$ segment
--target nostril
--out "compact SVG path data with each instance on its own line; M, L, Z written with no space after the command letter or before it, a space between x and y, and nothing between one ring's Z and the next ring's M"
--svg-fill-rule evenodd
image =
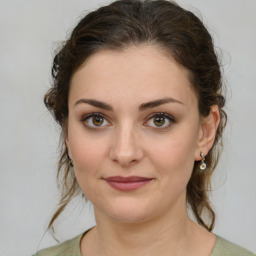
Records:
M141 150L138 148L134 148L129 150L122 148L124 149L112 149L110 153L110 157L113 161L117 162L122 166L127 166L135 163L141 160L142 156L143 155Z
M127 124L127 123L122 125L115 135L112 146L110 150L110 157L113 161L117 162L122 166L128 166L137 162L140 161L143 156L143 152L141 147L141 143L137 140L136 135L134 128L132 124Z

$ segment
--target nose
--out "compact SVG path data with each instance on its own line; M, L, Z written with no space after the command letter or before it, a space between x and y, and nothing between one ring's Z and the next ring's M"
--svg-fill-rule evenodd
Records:
M113 143L110 152L110 157L113 161L118 162L120 166L124 167L128 167L133 164L140 161L143 157L143 153L142 146L140 143L139 137L135 130L127 125L123 127L119 129L118 129L114 135L114 138Z

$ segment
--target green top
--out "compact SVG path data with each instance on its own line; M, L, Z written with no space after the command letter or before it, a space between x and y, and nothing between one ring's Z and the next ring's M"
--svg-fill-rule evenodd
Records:
M81 256L80 247L80 242L82 237L85 233L82 234L72 239L58 245L45 249L42 250L36 253L34 256ZM219 236L216 236L216 242L212 252L209 256L256 256L256 254L253 253L241 247L226 240Z

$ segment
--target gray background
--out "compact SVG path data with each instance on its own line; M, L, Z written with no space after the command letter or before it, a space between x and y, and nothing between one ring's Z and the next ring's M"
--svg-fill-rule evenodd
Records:
M1 145L0 149L1 163L0 196L0 247L1 255L30 255L38 249L55 243L49 234L44 234L48 222L57 202L58 196L55 180L58 138L58 128L44 107L42 99L51 82L50 69L54 49L59 41L63 40L83 14L109 1L69 0L0 0L0 84L1 88L0 99L1 108L0 137ZM216 228L214 232L255 252L256 252L256 188L255 184L256 176L255 162L256 158L256 100L256 74L255 67L256 53L255 49L256 43L256 0L196 0L177 0L179 4L201 15L205 23L214 37L216 46L222 50L222 58L228 97L227 106L229 121L225 134L225 149L219 165L214 176L213 199L217 216ZM70 206L57 223L57 235L60 240L69 238L93 225L92 207L77 199Z

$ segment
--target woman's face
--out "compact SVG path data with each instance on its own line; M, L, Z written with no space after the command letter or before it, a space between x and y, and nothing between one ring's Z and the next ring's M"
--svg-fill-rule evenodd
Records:
M158 216L175 212L179 214L186 212L186 187L192 172L194 161L200 159L200 142L203 134L198 111L198 104L196 96L190 85L188 78L188 72L171 58L154 46L140 46L138 47L131 47L122 51L102 51L95 54L75 73L72 79L69 100L68 134L66 141L69 150L69 154L74 163L74 169L77 180L84 194L94 204L96 216L104 216L115 220L127 222L138 222L145 221Z

